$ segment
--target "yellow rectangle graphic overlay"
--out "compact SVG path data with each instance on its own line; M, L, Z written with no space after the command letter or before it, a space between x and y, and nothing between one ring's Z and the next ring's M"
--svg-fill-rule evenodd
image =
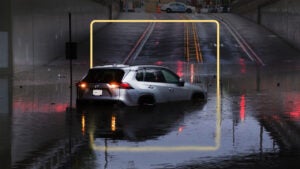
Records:
M99 23L216 23L216 43L216 55L217 61L216 66L217 74L216 81L217 79L216 92L216 129L215 142L215 146L146 146L136 147L114 146L107 147L103 146L98 146L94 144L94 138L93 134L90 134L90 144L94 150L107 151L115 151L138 152L148 152L146 151L159 152L190 151L214 151L218 150L220 146L221 134L221 108L220 79L220 23L216 20L93 20L90 24L90 68L94 67L93 66L93 28L94 24Z

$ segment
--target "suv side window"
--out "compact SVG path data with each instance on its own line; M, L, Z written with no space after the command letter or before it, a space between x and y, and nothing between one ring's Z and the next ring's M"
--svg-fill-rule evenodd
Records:
M155 82L161 82L161 83L165 82L165 78L161 70L155 69L146 69L142 70L138 70L136 76L136 80L138 81Z
M169 83L179 83L179 77L175 74L169 71L169 70L164 69L163 68L162 73L164 76L166 82Z
M155 78L156 80L154 72L148 70L144 72L146 73L145 74L144 81L151 82L155 82L156 81Z
M144 81L144 70L138 70L136 74L136 80L139 81Z

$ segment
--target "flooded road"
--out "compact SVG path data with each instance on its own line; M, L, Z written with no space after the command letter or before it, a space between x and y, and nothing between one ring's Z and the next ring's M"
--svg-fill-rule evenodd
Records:
M183 56L184 42L176 43L176 38L164 33L176 45L180 45L180 51L152 51L159 48L159 44L165 45L169 49L173 49L171 45L162 38L150 37L147 46L135 60L140 64L155 64L167 66L179 75L187 82L195 83L206 87L208 92L207 102L195 104L186 102L159 104L152 108L126 107L120 107L113 105L105 105L95 102L79 107L70 104L70 87L68 73L68 69L63 61L33 68L32 70L21 72L11 77L0 77L0 95L1 155L5 168L85 168L93 169L120 168L130 169L137 168L145 169L168 168L263 168L267 169L276 168L296 168L300 164L298 160L300 156L299 144L300 134L300 98L299 61L295 58L264 65L258 65L251 61L237 44L233 44L231 35L223 32L222 36L228 38L222 50L221 73L221 96L216 95L216 81L215 48L213 40L205 36L207 30L211 35L216 30L213 27L199 30L200 42L204 42L204 63L187 62ZM74 64L74 85L84 74L88 68L88 61L81 56ZM126 42L120 41L106 41L98 40L99 46L103 43L108 46ZM102 58L98 56L95 61L106 63L110 61L111 55L106 51L107 56ZM133 30L128 36L136 36L131 39L139 39L138 34L143 31L139 30L136 35ZM114 57L112 61L124 60L124 56ZM160 57L150 57L156 52L161 53ZM109 26L103 31L109 37ZM128 46L127 51L135 44L133 40ZM121 48L114 48L114 52L120 52ZM84 43L80 48L85 49L88 45ZM174 31L185 27L174 27ZM124 32L120 31L118 36L123 36ZM81 51L85 57L88 51ZM154 35L161 36L158 32L154 31ZM146 28L145 24L136 28ZM173 55L171 59L164 54ZM75 96L71 100L75 104ZM148 59L140 58L147 55ZM167 28L173 28L171 23ZM101 31L96 36L101 37ZM97 51L101 54L100 46ZM184 38L180 34L174 35ZM74 89L72 95L76 96ZM160 24L157 28L162 29Z
M298 74L300 73L296 66L287 65L287 69L278 69L272 66L260 67L248 65L242 73L231 73L241 69L240 65L223 66L222 76L221 101L218 105L215 89L215 77L208 75L199 81L207 84L208 90L208 98L207 102L196 104L186 102L161 104L151 108L139 108L117 107L110 105L99 105L96 101L81 107L77 107L71 112L65 110L68 105L68 84L57 78L62 83L17 86L12 89L13 107L13 112L11 129L13 134L10 140L4 142L13 144L11 149L13 168L55 167L66 168L293 168L300 163L296 161L299 157L300 94ZM203 70L211 70L211 65L206 68L195 66L195 71L203 75ZM183 74L190 75L189 69L191 65L183 64ZM178 69L178 64L168 65L174 68ZM187 81L192 77L186 77Z
M299 89L292 87L298 83L294 80L299 72L280 73L268 70L260 70L260 82L256 82L256 73L252 72L253 67L249 67L250 71L248 75L224 77L222 86L221 111L220 122L216 110L216 96L214 91L210 92L207 103L195 105L188 103L165 104L159 105L152 109L110 109L94 106L89 106L78 111L85 120L84 135L88 135L90 149L83 152L76 161L76 167L81 168L93 166L92 168L296 168L299 156L299 117L300 113L299 104ZM220 125L220 139L217 132L216 128Z

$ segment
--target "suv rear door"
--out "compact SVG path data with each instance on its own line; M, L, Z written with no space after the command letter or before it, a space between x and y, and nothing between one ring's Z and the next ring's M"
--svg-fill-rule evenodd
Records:
M120 83L125 73L123 70L119 69L109 69L103 68L99 69L95 68L97 69L90 69L87 75L83 80L89 84L89 90L88 95L90 95L90 97L96 97L104 99L109 99L112 97L117 97L118 95L118 88L111 88L110 85L114 83Z

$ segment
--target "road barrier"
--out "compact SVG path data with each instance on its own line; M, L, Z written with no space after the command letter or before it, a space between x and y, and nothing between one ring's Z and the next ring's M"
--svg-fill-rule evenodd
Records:
M161 10L159 4L158 6L157 4L156 13L161 13Z

